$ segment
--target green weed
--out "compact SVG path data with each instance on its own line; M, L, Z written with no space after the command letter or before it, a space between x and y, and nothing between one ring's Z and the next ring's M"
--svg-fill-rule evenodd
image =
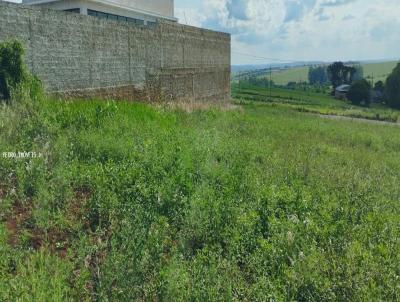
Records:
M399 300L399 222L400 140L397 127L330 120L300 113L284 106L267 106L243 101L242 110L221 111L217 109L195 110L191 113L141 104L89 101L64 102L42 101L38 107L1 107L0 150L22 150L40 152L44 157L20 159L0 158L0 206L7 214L0 217L0 300L66 301L71 300L129 301L155 300L174 301L330 301Z

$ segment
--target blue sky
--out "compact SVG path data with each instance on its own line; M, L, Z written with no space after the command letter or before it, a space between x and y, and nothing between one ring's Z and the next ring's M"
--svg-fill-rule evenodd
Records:
M274 61L255 57L282 59L284 61L305 61L320 60L324 61L347 60L400 59L400 0L175 0L175 13L181 23L232 33L232 64L246 64L269 63ZM244 55L250 53L253 57Z
M205 0L201 1L175 0L175 12L180 22L232 33L232 64L243 64L268 63L272 60L250 57L242 54L250 54L254 56L281 59L286 61L297 60L322 60L326 61L343 60L400 59L400 53L400 0L251 0Z

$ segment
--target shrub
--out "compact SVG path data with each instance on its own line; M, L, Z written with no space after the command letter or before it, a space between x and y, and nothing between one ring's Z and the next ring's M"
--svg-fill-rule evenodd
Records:
M389 76L386 81L385 89L385 93L387 100L388 105L391 107L400 109L400 62L395 68L391 74Z
M375 91L378 91L383 93L385 88L384 85L383 81L379 81L375 83L374 88Z
M313 85L316 84L324 84L329 82L328 77L327 71L327 67L325 66L311 66L309 69L308 75L309 83Z
M3 98L7 100L11 99L11 92L17 85L23 81L25 73L23 62L23 57L24 51L22 46L19 42L15 41L5 42L0 44L0 92Z
M363 104L367 106L370 104L371 100L371 86L369 82L364 79L363 80L357 81L352 84L349 91L347 95L348 99L350 100L352 104L357 105Z
M19 99L26 99L35 100L42 95L42 87L40 81L34 76L29 73L24 63L24 49L21 43L14 40L0 43L0 99L4 99L8 104L12 98Z

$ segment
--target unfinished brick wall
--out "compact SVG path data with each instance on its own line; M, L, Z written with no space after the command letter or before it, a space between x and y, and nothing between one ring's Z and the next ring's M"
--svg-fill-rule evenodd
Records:
M29 7L0 1L0 40L17 39L23 43L26 49L26 62L30 70L40 78L48 91L70 97L82 97L95 96L120 99L136 99L155 100L160 99L221 100L230 98L230 35L169 22L161 22L154 28L142 27L124 23L71 13Z

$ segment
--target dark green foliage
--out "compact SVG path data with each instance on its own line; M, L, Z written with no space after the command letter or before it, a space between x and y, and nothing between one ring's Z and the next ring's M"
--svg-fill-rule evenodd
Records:
M263 87L269 87L269 85L274 86L274 83L271 81L266 77L261 77L251 76L249 77L245 77L241 79L240 78L241 83L248 83L252 85Z
M285 85L286 86L281 86L275 85L275 88L280 88L293 90L298 92L303 91L309 93L319 93L323 94L327 91L329 91L329 85L325 84L310 84L306 82L290 82Z
M354 75L355 76L357 71L355 67L351 66L345 66L342 72L343 74L343 80L345 84L349 84L353 83L354 79Z
M357 68L352 66L347 66L342 62L334 62L334 63L328 66L328 75L334 89L339 86L343 84L350 84L353 82L354 78L357 73ZM358 72L359 74L360 72L360 67Z
M309 69L308 75L309 83L313 85L318 84L325 84L328 82L328 78L327 67L325 66L311 66Z
M364 80L357 81L352 84L348 93L347 92L347 97L353 105L364 105L369 106L369 105L371 101L371 85L367 80L363 79Z
M400 109L400 62L386 80L385 91L387 102L390 107Z
M343 84L343 80L342 71L344 67L344 64L341 62L336 62L328 66L328 72L330 80L334 89L342 84Z
M10 103L11 98L18 99L28 99L34 101L40 98L43 94L40 81L29 73L24 63L24 50L22 44L17 41L9 41L7 42L0 43L0 100L5 100Z
M268 78L264 77L259 77L252 76L248 77L242 77L238 83L238 87L244 89L249 86L256 87L263 89L268 89L272 91L277 88L281 88L299 91L303 91L313 93L324 93L329 90L329 85L325 84L312 84L312 85L307 82L290 82L283 86L277 85L272 81L268 81Z
M364 69L362 65L353 65L355 66L351 66L355 69L355 71L352 77L352 81L356 81L361 80L364 78Z
M288 89L294 89L292 90L296 89L297 83L292 81L290 82L288 82L286 86Z
M385 89L383 81L379 81L375 83L374 88L375 91L379 91L379 92L383 93Z
M24 51L22 46L20 42L14 41L6 42L0 43L0 97L2 96L4 100L9 100L11 96L12 89L16 89L17 85L23 82L25 78L26 72L25 67L23 63L23 57Z

